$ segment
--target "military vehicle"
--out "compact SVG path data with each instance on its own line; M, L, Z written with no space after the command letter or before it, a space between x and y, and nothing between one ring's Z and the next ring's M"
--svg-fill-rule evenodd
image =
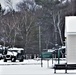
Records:
M6 60L11 60L11 62L16 62L16 60L19 60L19 62L23 62L24 60L24 49L22 48L9 48L7 51L6 49L3 57L5 63L6 62L8 61Z

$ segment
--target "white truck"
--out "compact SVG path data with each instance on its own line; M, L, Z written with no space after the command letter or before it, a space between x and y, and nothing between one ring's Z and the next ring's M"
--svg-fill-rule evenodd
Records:
M11 60L11 62L16 62L16 60L19 60L19 62L23 62L24 60L24 49L22 48L9 48L5 53L3 58L5 63L6 62L8 61L6 60Z

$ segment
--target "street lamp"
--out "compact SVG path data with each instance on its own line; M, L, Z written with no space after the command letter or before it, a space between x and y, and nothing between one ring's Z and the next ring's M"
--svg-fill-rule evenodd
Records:
M42 55L41 44L41 26L39 24L39 50L41 57L41 68L43 66L42 59Z
M59 60L60 54L60 50L57 43L56 45L55 43L56 49L58 51L57 54L58 60L58 64L60 64L60 58Z
M60 50L58 48L58 64L60 64L60 58L59 60L60 56Z

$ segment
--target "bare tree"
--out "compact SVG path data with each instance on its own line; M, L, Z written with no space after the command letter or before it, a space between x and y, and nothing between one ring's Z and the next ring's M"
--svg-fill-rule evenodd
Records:
M10 11L13 11L14 10L12 0L5 0L5 4L7 8L8 7Z
M8 7L10 11L5 14L3 19L2 20L2 24L4 28L4 30L6 34L7 35L9 36L7 36L9 39L9 44L10 42L13 47L15 44L16 38L18 27L18 18L19 20L18 16L14 15L17 13L14 11L12 0L5 0L6 6L8 6ZM8 28L9 29L9 33L8 30L5 29ZM12 32L14 34L11 36ZM10 37L12 37L13 35L13 38Z
M20 10L22 18L20 22L22 23L20 23L21 25L22 30L23 28L22 33L22 35L24 43L24 47L26 51L28 48L33 49L35 47L32 46L31 48L30 44L30 40L32 44L34 41L31 40L31 36L32 38L34 34L32 35L31 35L33 32L33 28L35 31L34 27L35 29L35 25L37 17L36 16L36 12L34 10L33 3L27 0L25 1L24 2L17 5L17 6ZM29 7L30 5L31 7L32 8Z

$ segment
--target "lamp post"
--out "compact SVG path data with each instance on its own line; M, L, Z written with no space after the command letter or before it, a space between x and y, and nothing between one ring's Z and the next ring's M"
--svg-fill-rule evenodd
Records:
M58 48L58 64L60 64L60 58L59 60L60 56L60 52Z
M55 43L56 49L58 51L57 54L58 60L58 64L60 64L60 58L59 60L60 54L60 50L57 43L56 45Z
M43 66L42 59L42 55L41 44L41 26L39 24L39 50L41 57L41 68Z
M53 64L53 52L52 54L52 66Z

